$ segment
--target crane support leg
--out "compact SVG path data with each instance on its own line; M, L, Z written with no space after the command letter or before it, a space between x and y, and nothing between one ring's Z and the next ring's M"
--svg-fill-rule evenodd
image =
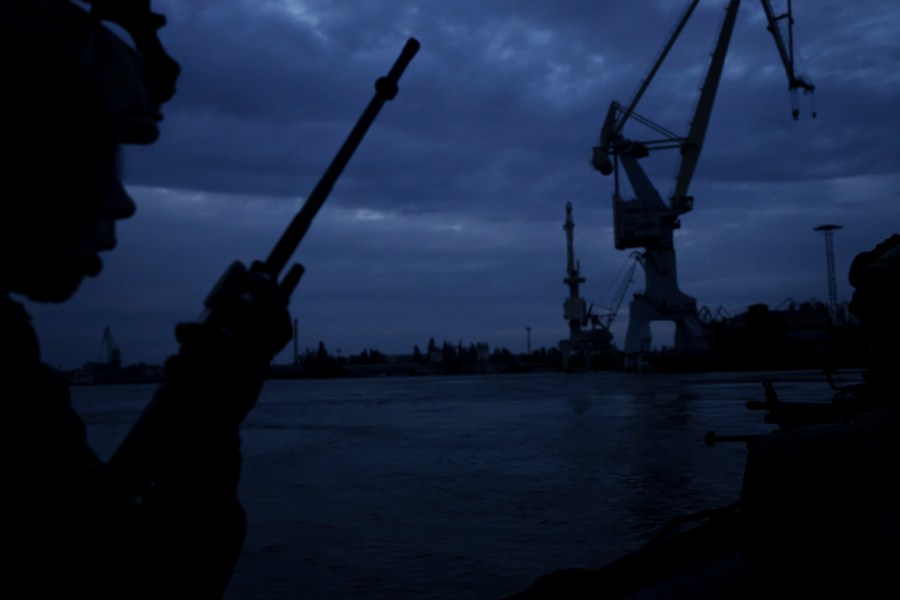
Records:
M706 347L702 323L699 318L695 299L678 290L674 247L670 243L646 250L644 254L643 264L646 284L644 293L635 295L629 310L629 324L626 340L625 349L628 354L649 352L652 341L650 323L654 321L672 321L676 323L675 349L681 351L698 351Z

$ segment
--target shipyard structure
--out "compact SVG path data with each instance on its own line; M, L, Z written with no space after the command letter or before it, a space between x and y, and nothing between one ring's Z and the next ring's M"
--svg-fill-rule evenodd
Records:
M580 285L586 281L580 272L580 263L575 259L574 246L574 221L572 217L573 205L569 201L566 205L566 218L563 226L566 236L567 262L566 267L566 277L562 280L568 289L568 295L563 304L563 315L569 325L569 337L561 341L559 345L563 361L563 369L567 371L618 369L622 367L619 353L612 342L614 336L608 329L618 309L618 303L611 309L601 314L595 313L593 304L588 305L580 293Z
M701 155L740 5L739 0L729 0L711 52L696 104L688 119L689 129L683 136L637 112L642 99L694 12L699 0L692 0L678 21L634 95L627 103L611 102L602 125L598 144L593 147L592 164L603 176L613 176L612 200L615 248L639 252L645 282L644 289L635 295L629 304L628 325L624 347L629 368L640 369L644 358L653 353L651 322L667 321L675 323L674 350L686 354L699 355L718 352L715 346L721 342L723 322L704 321L695 299L681 290L678 282L674 232L682 226L681 218L695 208L690 188ZM797 91L812 95L815 87L795 71L794 62L791 3L784 14L776 14L768 0L762 1L768 31L772 35L785 72L792 100L791 115L796 120L799 114ZM666 199L661 195L643 166L643 160L655 152L677 150L674 189ZM816 229L826 234L828 243L837 225ZM644 129L639 135L626 131L626 125L638 125ZM757 305L746 317L752 323L761 311ZM624 185L627 180L632 195L628 198Z
M691 343L687 344L676 335L674 347L653 349L640 345L634 348L634 339L626 339L624 349L617 348L610 327L618 312L638 266L648 270L646 253L632 251L624 276L609 287L615 292L610 305L600 307L583 299L581 287L586 280L575 257L573 207L569 201L563 226L566 238L566 275L563 281L568 293L563 302L563 316L568 325L568 337L559 342L563 369L568 372L591 370L668 371L716 371L849 368L861 366L864 359L865 345L858 325L849 313L846 302L840 303L836 299L832 233L841 228L836 225L818 226L814 231L826 233L826 249L829 301L808 300L799 302L789 299L774 307L759 303L748 306L745 311L732 315L722 307L712 310L705 306L695 309L693 300L685 301L678 313L690 326ZM639 310L649 302L647 291L637 291L629 307ZM629 334L635 331L634 322L647 326L646 313L631 315Z

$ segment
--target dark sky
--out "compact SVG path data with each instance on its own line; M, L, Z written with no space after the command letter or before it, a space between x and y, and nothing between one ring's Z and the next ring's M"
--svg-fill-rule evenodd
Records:
M628 101L689 2L666 0L458 0L451 2L399 0L154 0L154 8L169 19L160 37L184 69L155 146L126 149L123 175L138 205L137 215L119 226L119 247L105 258L105 270L65 305L31 306L48 363L70 367L101 358L102 329L109 325L127 362L160 362L175 349L174 323L199 317L206 293L231 261L262 259L319 178L371 97L375 79L386 73L410 35L421 41L421 50L404 74L397 99L385 105L295 256L307 271L292 300L301 351L321 342L348 355L370 348L401 354L433 338L524 351L528 326L534 347L555 346L565 335L565 203L574 204L575 251L587 281L581 290L588 303L609 304L629 254L612 247L611 179L593 170L589 160L610 100ZM834 237L839 299L849 299L846 270L853 256L900 229L900 68L900 12L893 0L799 0L794 2L797 69L815 83L817 119L810 118L811 98L800 96L801 119L792 121L786 79L759 3L747 0L741 8L703 151L690 189L696 205L676 234L680 287L701 305L740 313L750 304L828 298L824 238L812 229L827 222L844 226ZM723 13L724 0L703 0L638 108L640 113L678 133L685 133ZM671 192L677 156L670 152L652 156L647 168L664 198ZM628 317L626 300L612 328L621 348ZM633 123L625 133L637 138L645 134ZM666 342L666 328L660 328L654 341ZM291 360L290 344L278 361ZM631 292L643 287L640 273Z

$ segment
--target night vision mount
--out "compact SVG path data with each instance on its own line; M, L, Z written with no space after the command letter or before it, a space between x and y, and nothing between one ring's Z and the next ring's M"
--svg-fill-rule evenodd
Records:
M91 5L90 13L96 20L113 22L126 31L132 39L136 51L143 60L149 81L148 95L154 104L159 105L169 100L174 94L176 81L180 71L178 63L167 54L157 35L158 30L166 24L166 17L151 10L150 0L81 0Z

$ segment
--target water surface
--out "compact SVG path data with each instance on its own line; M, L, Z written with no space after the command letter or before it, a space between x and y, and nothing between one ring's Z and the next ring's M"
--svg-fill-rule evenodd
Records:
M743 443L706 447L704 433L758 433L770 431L761 414L744 409L744 401L762 399L761 380L772 378L783 401L830 401L832 392L818 373L647 375L604 373L572 375L551 373L521 375L270 381L244 427L244 473L240 493L250 521L247 542L226 599L494 599L521 590L541 574L564 567L596 568L643 543L669 518L737 500L746 452ZM92 445L107 457L152 393L153 386L104 386L73 389L74 402L88 424Z

